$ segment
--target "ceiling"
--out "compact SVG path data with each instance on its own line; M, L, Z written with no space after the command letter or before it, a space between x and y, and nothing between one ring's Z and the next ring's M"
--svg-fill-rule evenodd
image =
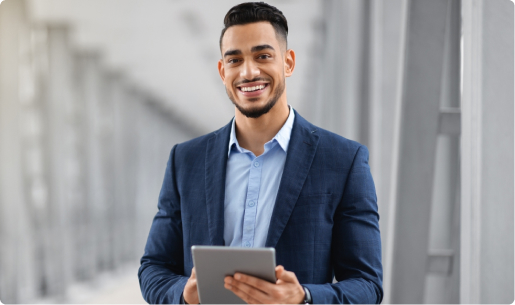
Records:
M101 51L104 65L108 70L122 70L127 78L175 111L176 115L187 121L198 130L205 132L217 129L228 122L234 114L234 107L227 97L217 70L217 62L220 57L218 41L225 14L232 6L241 2L234 0L84 0L28 0L29 16L35 22L67 24L71 27L71 41L75 48ZM310 67L317 64L313 45L321 23L321 0L276 0L267 2L275 6L283 12L289 22L289 47L295 50L297 59L295 72L287 81L288 103L302 112L303 104L308 102L302 98L314 83Z

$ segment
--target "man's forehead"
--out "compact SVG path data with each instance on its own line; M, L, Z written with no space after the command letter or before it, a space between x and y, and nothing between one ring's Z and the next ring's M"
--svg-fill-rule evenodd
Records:
M274 28L269 22L263 21L265 22L259 22L232 26L227 29L222 39L222 53L228 49L238 49L244 51L248 51L253 47L259 45L270 45L275 47L279 47L279 42Z

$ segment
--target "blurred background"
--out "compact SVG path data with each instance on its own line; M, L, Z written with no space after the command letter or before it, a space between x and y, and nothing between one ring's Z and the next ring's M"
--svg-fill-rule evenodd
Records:
M231 120L235 109L227 97L216 68L220 55L218 41L225 13L241 1L131 0L6 0L0 3L0 300L4 303L144 303L139 290L137 271L154 213L171 146L220 128ZM289 47L297 51L296 73L287 80L288 102L303 116L316 125L367 145L370 151L370 164L377 191L383 249L385 303L512 303L514 299L514 5L510 0L268 0L285 14L289 23Z

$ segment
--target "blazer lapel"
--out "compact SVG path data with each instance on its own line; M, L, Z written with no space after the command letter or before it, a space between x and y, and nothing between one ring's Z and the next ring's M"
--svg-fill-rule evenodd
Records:
M275 247L287 223L304 184L316 152L319 137L316 131L316 127L312 125L295 112L295 119L291 134L286 160L271 220L265 247Z
M207 142L205 162L205 175L206 179L205 184L208 223L211 245L224 245L223 237L224 223L224 207L225 185L226 170L228 151L228 146L231 127L232 122L215 132L211 138Z

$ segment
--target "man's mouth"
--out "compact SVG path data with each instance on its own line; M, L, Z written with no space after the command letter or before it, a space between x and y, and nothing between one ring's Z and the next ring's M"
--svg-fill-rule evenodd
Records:
M267 85L268 84L263 84L261 85L245 87L239 87L240 90L244 92L251 92L264 89Z
M267 83L263 83L259 84L245 84L237 87L241 93L242 92L244 95L248 95L252 93L257 94L261 93L269 84Z

